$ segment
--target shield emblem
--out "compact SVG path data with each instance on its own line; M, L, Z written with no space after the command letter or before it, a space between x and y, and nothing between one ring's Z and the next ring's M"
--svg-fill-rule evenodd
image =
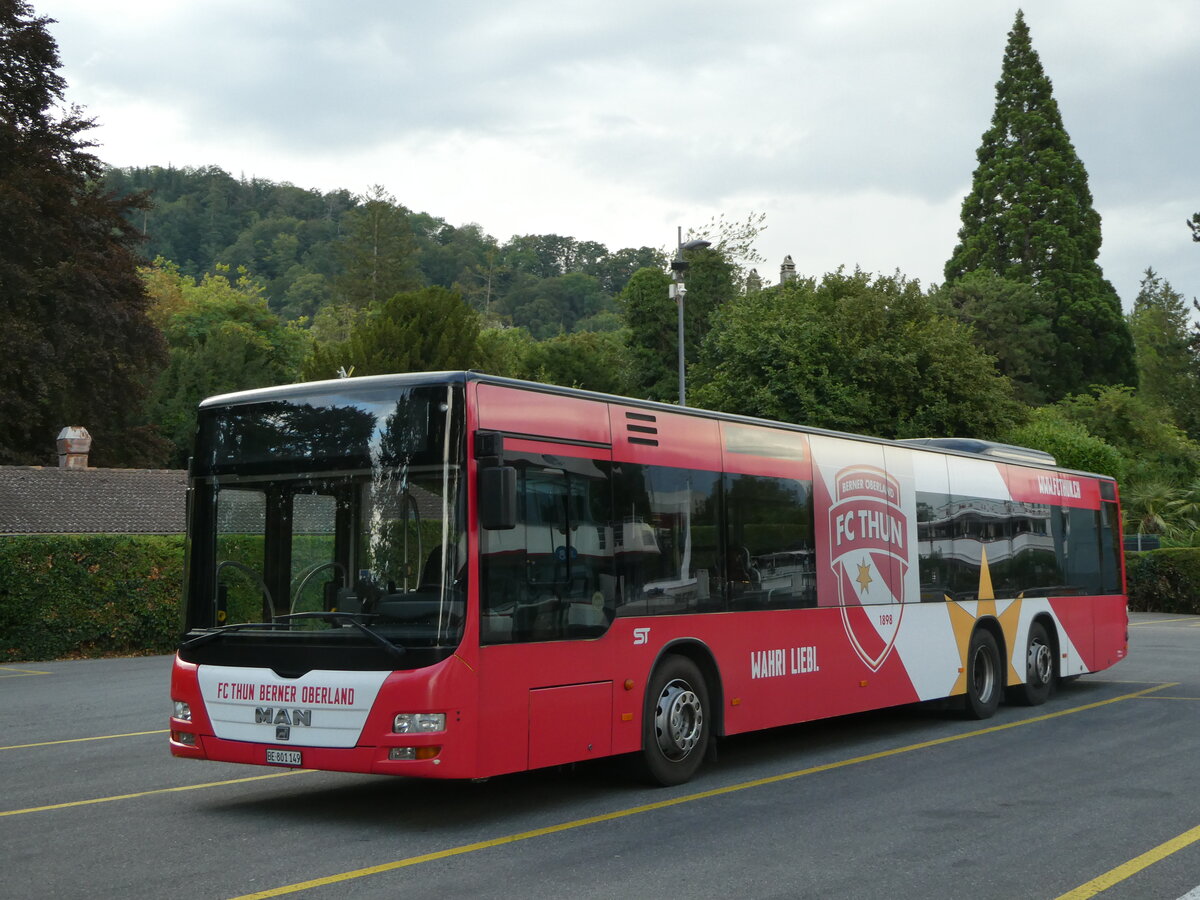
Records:
M847 634L858 656L874 672L881 667L892 650L903 614L904 587L908 564L904 550L907 531L907 519L900 504L900 484L883 470L873 466L855 465L840 470L835 478L833 502L829 510L829 532L832 566L838 586L842 620Z

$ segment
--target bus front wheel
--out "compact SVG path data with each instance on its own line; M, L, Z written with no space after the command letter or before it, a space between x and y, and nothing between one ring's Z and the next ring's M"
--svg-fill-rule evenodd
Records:
M655 670L649 682L643 720L643 747L641 760L644 773L651 782L663 786L677 785L688 781L700 767L709 741L711 717L707 687L699 668L690 660L681 656L668 656Z
M1003 682L998 646L994 636L986 628L977 628L971 638L966 661L966 692L965 711L969 718L980 719L990 718L999 706Z

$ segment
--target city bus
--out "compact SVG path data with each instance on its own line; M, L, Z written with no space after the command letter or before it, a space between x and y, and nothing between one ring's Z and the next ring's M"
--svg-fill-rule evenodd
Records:
M1065 469L1046 453L961 438L890 441L466 372L347 378L226 394L202 402L189 478L184 630L172 668L170 750L179 757L273 766L454 779L473 779L626 754L652 782L671 785L691 778L719 737L921 701L946 700L976 719L990 717L1001 701L1042 704L1060 681L1107 668L1127 655L1128 631L1117 484L1111 478Z

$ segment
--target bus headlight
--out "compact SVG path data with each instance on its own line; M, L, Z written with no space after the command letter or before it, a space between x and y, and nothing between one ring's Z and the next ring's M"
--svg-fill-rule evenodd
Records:
M444 731L446 717L444 713L402 713L395 716L393 726L393 732L399 734L434 733Z
M191 721L191 713L190 706L187 702L175 700L173 701L174 709L173 715L177 719L187 721Z
M441 746L422 746L420 747L394 747L389 749L389 760L396 761L433 760L435 765L440 762L437 758L441 750Z

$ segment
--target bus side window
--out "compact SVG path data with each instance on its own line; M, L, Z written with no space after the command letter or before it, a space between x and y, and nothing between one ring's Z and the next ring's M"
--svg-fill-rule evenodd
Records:
M612 573L612 528L609 520L610 494L607 463L584 459L518 454L505 461L517 465L517 527L506 531L480 531L483 569L482 640L486 643L526 642L592 637L602 634L611 622L617 585Z
M720 476L713 472L623 463L614 468L614 502L613 547L617 577L623 587L618 616L656 615L702 611L721 607L719 573L719 530Z
M811 607L816 605L815 554L813 540L814 515L811 482L761 476L726 474L725 481L727 569L730 603L733 609L757 609Z

